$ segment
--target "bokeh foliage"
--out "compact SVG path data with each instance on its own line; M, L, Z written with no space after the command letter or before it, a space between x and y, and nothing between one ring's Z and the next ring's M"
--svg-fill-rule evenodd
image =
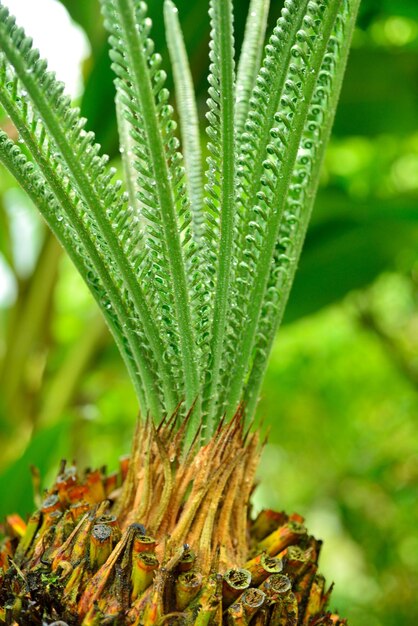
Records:
M417 532L418 438L418 268L418 6L414 0L364 0L315 212L285 321L275 345L258 415L271 430L260 470L260 485L255 495L255 507L267 506L299 510L307 516L308 525L326 540L322 561L329 577L336 579L335 603L357 626L412 626L418 623L418 536ZM16 295L0 309L0 515L16 510L25 515L33 506L31 464L48 480L61 457L75 458L82 464L116 464L119 455L127 453L137 411L134 394L117 353L86 290L26 199L2 170L0 185L0 254L14 284ZM61 0L89 37L93 54L85 63L85 90L81 105L100 141L118 164L112 81L97 1ZM179 4L203 116L206 84L208 31L205 0L180 0ZM157 47L165 51L160 0L149 2ZM245 0L236 1L238 40L242 32ZM273 1L272 22L281 4Z

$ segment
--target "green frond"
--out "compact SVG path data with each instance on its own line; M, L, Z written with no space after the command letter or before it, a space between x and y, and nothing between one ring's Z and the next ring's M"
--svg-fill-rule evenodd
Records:
M124 110L124 115L129 125L129 131L135 141L134 164L138 174L137 181L141 215L146 224L144 239L148 249L141 257L135 260L140 278L146 277L151 294L150 303L155 321L161 318L168 341L165 357L173 366L172 370L181 374L177 382L182 385L187 407L191 406L199 394L199 381L196 360L196 343L194 337L186 269L184 247L189 244L190 215L188 198L178 141L174 134L176 125L172 118L172 107L168 104L169 92L164 86L166 75L160 68L161 56L153 52L155 47L149 36L151 26L145 3L134 0L102 0L102 4L106 27L110 33L112 67L117 77L116 84L119 100ZM178 367L177 355L182 367Z
M292 59L292 48L295 43L296 33L301 28L308 5L308 0L287 0L276 25L268 41L265 57L253 83L253 89L248 105L244 131L237 136L238 146L237 225L237 245L236 249L237 263L237 275L234 283L233 306L230 311L229 330L223 354L223 369L224 373L218 399L218 413L234 411L229 401L229 390L232 378L231 373L236 365L237 352L236 347L248 322L248 309L251 305L251 295L252 279L255 275L257 257L263 245L263 233L259 231L259 224L263 224L263 216L258 214L260 210L257 195L260 191L260 183L264 170L263 164L275 114L280 110L280 100L288 69ZM245 367L244 359L242 359L241 368Z
M184 410L197 403L185 437L191 440L202 417L208 437L224 412L230 417L242 401L251 418L275 333L281 321L301 251L319 179L320 168L332 124L360 0L285 0L284 8L262 54L270 0L251 0L236 81L232 0L209 0L211 26L206 178L204 189L198 118L191 75L176 7L171 0L165 0L164 9L168 46L173 69L183 154L159 53L155 53L146 4L139 0L100 0L109 37L116 88L116 107L127 193L123 192L107 161L64 91L5 7L0 4L0 102L25 144L24 151L0 131L0 158L37 205L44 218L70 256L102 310L132 378L143 413L150 412L158 419L184 401Z
M246 323L241 325L242 331L233 373L227 386L228 409L232 412L241 399L253 357L260 320L265 314L263 307L269 285L269 277L271 269L276 275L286 275L296 260L291 245L298 232L297 226L299 215L287 211L288 205L298 200L299 186L293 182L293 174L298 161L298 152L308 118L312 100L315 96L315 88L328 47L335 37L334 32L341 20L352 14L355 4L345 0L341 2L308 2L304 16L300 14L300 4L288 2L283 13L289 20L280 19L287 29L297 29L284 65L276 29L266 50L266 55L254 89L254 100L248 116L248 144L242 148L249 168L253 168L255 148L259 147L262 158L261 162L262 172L255 178L252 170L249 189L254 188L257 178L262 184L255 196L245 197L245 201L252 209L254 218L246 221L244 226L246 246L240 267L244 270L240 278L245 286L246 301L240 306L240 315L246 315ZM261 102L271 105L268 95L277 93L278 102L277 109L270 118L270 112L260 118ZM261 152L259 128L270 124L269 137L265 150ZM284 69L278 77L276 69L280 61ZM288 10L293 5L293 16ZM246 186L244 178L242 186L244 191ZM287 233L287 237L280 237L281 233ZM303 28L298 28L299 19ZM302 201L298 206L305 208ZM304 155L299 155L303 163Z
M116 286L115 295L120 301L125 287L130 304L124 313L125 319L135 319L136 351L139 371L141 360L147 359L153 366L142 367L142 376L147 379L147 394L154 410L159 407L157 387L160 379L171 408L177 403L166 375L167 367L163 359L164 349L144 296L144 286L137 283L129 255L131 243L132 229L123 228L130 219L130 212L126 205L126 197L120 193L120 183L111 183L115 171L107 166L108 157L99 155L101 149L94 141L94 135L84 130L86 120L79 117L79 110L71 108L69 98L63 95L64 88L47 69L47 64L32 47L32 42L16 24L5 7L0 7L0 36L3 85L0 91L0 100L24 140L34 151L32 155L41 170L47 166L56 168L56 175L77 200L75 213L67 215L69 223L76 216L80 222L85 224L97 256L101 259ZM101 309L117 306L111 291L102 298ZM80 227L73 222L75 228Z
M177 106L180 122L182 144L191 209L194 235L197 242L200 238L202 226L204 220L203 209L203 185L202 160L198 114L195 98L192 77L178 15L178 9L171 0L165 0L164 9L167 42L172 66Z
M275 335L282 320L306 234L319 181L321 167L331 130L339 97L360 0L355 0L345 4L338 17L319 71L307 118L298 151L298 157L292 176L292 192L287 201L286 213L289 219L281 226L278 249L271 268L258 331L253 364L243 395L249 414L253 414ZM283 253L292 261L283 269L278 256Z
M137 251L141 249L141 245L139 241L143 235L145 225L141 219L140 202L139 200L140 188L138 184L138 175L137 171L132 164L132 160L135 146L135 142L130 133L129 123L126 118L126 111L120 99L117 96L115 102L117 123L120 147L119 147L125 178L125 182L129 199L129 205L134 214L137 226L138 234L138 244L136 247Z
M281 93L292 58L292 47L295 43L296 34L301 27L308 5L308 0L287 0L267 45L265 57L262 66L257 72L256 79L252 78L252 94L248 101L244 132L237 134L238 150L238 178L236 204L237 208L236 239L237 275L233 285L234 293L232 297L234 304L230 312L229 327L222 358L223 377L218 396L218 413L234 411L229 399L229 390L231 383L231 373L236 364L236 346L248 321L248 309L251 304L250 296L252 283L251 278L255 271L255 260L263 245L263 234L258 231L259 223L257 194L260 190L260 182L264 171L263 164L274 116L280 108ZM266 79L269 83L268 90L262 88ZM245 367L243 358L241 367Z
M104 295L109 293L113 286L106 282L107 274L100 271L101 263L96 258L91 259L83 241L84 227L74 228L67 220L67 212L64 207L68 207L72 201L59 186L51 185L56 188L56 196L38 169L27 158L16 144L4 132L0 130L0 160L16 179L40 211L46 222L54 234L66 250L79 273L85 278L90 290L98 304L102 307ZM138 379L134 357L129 347L123 345L126 333L123 329L123 325L126 318L126 311L119 305L104 308L104 315L124 358L126 366L132 377L141 405L145 407L146 403L143 387ZM104 283L100 278L99 273L104 275ZM46 169L45 173L48 177L49 173Z
M244 39L239 60L237 75L235 126L238 140L244 129L250 104L250 98L261 63L266 33L267 22L270 4L270 0L251 0L246 23Z
M215 288L213 306L209 358L207 365L206 387L204 391L204 404L209 425L215 421L217 400L220 382L222 351L227 328L232 276L234 269L234 236L236 213L235 195L236 183L236 149L234 119L235 109L235 75L232 0L211 0L209 9L211 20L210 64L208 112L207 117L209 124L207 130L209 139L208 146L209 151L206 189L207 195L206 202L207 210L206 231L205 235L209 249L208 262L215 265Z

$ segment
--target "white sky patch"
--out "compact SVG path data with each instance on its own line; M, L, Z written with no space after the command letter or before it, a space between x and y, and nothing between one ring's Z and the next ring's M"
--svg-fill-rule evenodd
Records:
M89 54L90 50L88 39L82 29L72 21L66 9L57 0L5 0L4 3L12 14L16 17L17 24L25 29L26 35L33 37L34 47L38 48L42 57L47 59L49 69L55 72L58 79L66 83L66 93L73 97L79 96L82 90L81 63Z
M72 21L66 9L57 0L4 0L4 4L16 18L18 25L24 28L26 35L32 37L34 47L38 48L42 57L48 59L48 68L56 73L57 79L63 81L66 85L66 92L74 99L82 94L82 82L81 63L90 53L90 48L88 40L82 29ZM0 254L0 308L10 306L16 298L16 282L13 274ZM25 272L33 261L33 250L30 246L30 254L17 259L17 265ZM32 234L29 222L28 227L25 231L27 238ZM23 217L19 214L20 234L22 231L22 223Z
M41 243L41 225L37 213L28 199L24 192L19 189L13 188L7 191L4 195L4 204L8 215L12 238L13 248L14 265L17 273L21 278L27 278L33 271L38 255L39 250Z
M16 282L15 277L6 262L3 256L0 253L0 308L6 308L12 305L16 299L17 291L17 286ZM0 353L1 351L1 343L0 345Z

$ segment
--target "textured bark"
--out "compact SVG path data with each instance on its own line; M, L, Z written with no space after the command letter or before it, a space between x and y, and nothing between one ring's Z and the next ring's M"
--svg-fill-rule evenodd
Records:
M197 443L186 453L182 453L182 433L175 431L175 415L156 429L150 421L138 426L130 461L122 460L119 473L108 475L104 470L88 471L80 476L75 467L62 466L40 509L26 523L15 515L8 516L0 551L0 624L42 626L56 622L75 626L172 624L178 626L228 625L325 626L346 623L326 610L330 592L318 570L320 543L308 534L299 515L263 511L251 521L249 505L260 450L257 435L244 433L239 413L230 424L220 426L212 440L200 449Z

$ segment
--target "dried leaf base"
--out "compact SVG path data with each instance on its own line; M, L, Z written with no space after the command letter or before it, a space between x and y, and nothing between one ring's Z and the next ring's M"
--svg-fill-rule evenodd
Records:
M40 509L26 523L17 516L8 516L0 551L0 623L9 625L42 626L46 624L91 626L108 625L152 626L162 624L181 626L239 625L312 626L340 625L347 623L326 610L330 590L326 590L324 578L317 572L320 543L307 533L300 516L264 511L252 522L249 515L249 502L259 455L257 435L245 436L239 414L231 423L220 427L212 440L200 450L196 443L187 455L181 455L182 431L174 431L175 416L155 429L150 421L138 426L131 458L122 461L118 474L107 475L104 470L88 471L80 478L75 467L62 466L54 484L47 494Z

